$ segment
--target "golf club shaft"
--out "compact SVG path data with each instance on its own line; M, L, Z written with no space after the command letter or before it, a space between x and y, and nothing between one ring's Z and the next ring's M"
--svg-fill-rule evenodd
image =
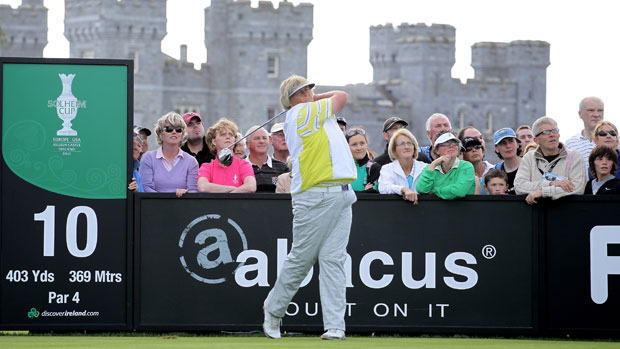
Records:
M271 118L261 125L255 128L253 131L236 141L232 144L226 147L226 148L233 149L236 144L237 144L251 135L260 129L274 120L287 112L289 110L283 110L278 114Z

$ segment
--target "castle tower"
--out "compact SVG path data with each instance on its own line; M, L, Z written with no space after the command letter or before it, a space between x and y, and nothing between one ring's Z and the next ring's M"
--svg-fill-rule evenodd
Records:
M286 1L280 3L276 10L270 1L260 1L257 8L252 8L249 1L212 0L210 7L205 9L205 42L207 49L207 61L209 76L210 105L209 118L228 117L238 121L240 127L244 130L253 125L262 123L282 109L279 100L279 86L282 80L292 74L307 76L307 47L312 39L313 17L313 5L304 3L295 6Z
M43 57L43 50L47 43L47 9L43 4L43 0L22 0L21 4L17 9L13 9L8 5L0 5L0 22L4 35L4 39L0 44L0 56L15 57Z
M65 37L70 41L70 57L77 58L134 59L134 123L152 128L153 122L163 114L162 105L163 83L162 72L164 57L161 51L161 41L166 34L166 0L97 0L91 1L65 0Z
M517 110L517 122L519 125L526 124L530 125L539 117L546 115L546 70L550 63L550 47L549 43L542 41L513 41L508 44L507 54L508 78L517 82L518 88L516 100Z
M508 75L507 58L508 43L498 42L479 42L472 45L472 66L475 72L475 79L482 80L492 78L506 79Z

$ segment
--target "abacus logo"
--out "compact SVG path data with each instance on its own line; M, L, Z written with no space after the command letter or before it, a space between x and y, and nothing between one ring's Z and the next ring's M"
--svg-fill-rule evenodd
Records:
M245 263L238 263L232 257L248 249L246 237L238 224L231 219L225 219L215 213L198 217L188 224L181 234L179 241L179 246L181 250L180 263L189 275L198 281L210 284L217 284L226 281L227 277L234 274L235 270Z
M40 313L37 309L33 307L33 308L29 309L31 310L27 313L27 315L30 319L37 318L39 317Z

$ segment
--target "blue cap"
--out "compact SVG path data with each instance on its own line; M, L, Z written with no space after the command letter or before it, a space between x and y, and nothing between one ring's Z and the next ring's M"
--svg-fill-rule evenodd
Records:
M504 128L500 129L494 133L494 144L496 145L500 143L504 138L517 138L516 133L510 128Z

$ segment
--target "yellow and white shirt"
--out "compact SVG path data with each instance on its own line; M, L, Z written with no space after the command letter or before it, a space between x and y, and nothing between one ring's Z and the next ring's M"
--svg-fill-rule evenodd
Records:
M357 171L347 142L331 110L331 98L325 98L315 102L302 103L295 106L287 112L284 131L292 163L292 171L291 194L295 195L313 186L324 186L348 184L357 178Z

